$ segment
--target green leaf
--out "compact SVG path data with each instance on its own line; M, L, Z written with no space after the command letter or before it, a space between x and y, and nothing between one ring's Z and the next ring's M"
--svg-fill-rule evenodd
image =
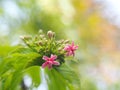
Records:
M76 72L71 69L71 68L64 64L59 67L57 68L56 69L61 76L67 81L68 84L69 82L70 86L71 86L76 90L80 90L80 78Z
M35 52L34 53L36 52L30 48L26 47L27 48L20 46L22 47L19 47L12 51L10 54L16 53L23 54L27 54Z
M13 51L10 55L9 53L9 56L3 59L0 64L0 82L2 86L3 90L17 90L18 87L21 83L23 74L23 71L27 69L29 67L25 67L29 64L28 63L32 61L38 57L39 57L39 54L28 50L29 51L24 52L23 48L22 50L18 49L19 52L15 51L13 54ZM40 79L39 81L40 76L40 75L36 77L39 77L38 79L35 79L36 76L33 76L32 72L30 75L32 76L34 82L39 82L40 84ZM36 69L32 68L34 69L30 69L34 72L37 72L38 71L37 67ZM35 83L35 87L37 85L39 85ZM40 70L39 71L40 73Z
M63 66L59 67L56 69L52 68L54 69L48 70L46 67L45 72L47 77L46 78L48 86L48 89L51 90L81 90L80 87L80 83L79 78L76 73L69 68L65 65L61 65Z
M50 70L46 69L45 71L46 75L45 73L46 77L46 79L48 86L48 90L67 90L67 86L66 83L67 85L66 81L56 70L52 69Z
M29 75L31 77L33 86L36 87L38 87L39 86L41 81L40 73L41 69L40 71L40 66L33 66L24 70L25 74L25 75Z

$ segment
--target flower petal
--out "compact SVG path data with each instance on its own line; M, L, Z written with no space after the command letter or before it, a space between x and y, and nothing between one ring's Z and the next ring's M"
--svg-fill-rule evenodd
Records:
M57 57L57 56L52 54L51 55L50 59L53 61L58 58Z
M49 57L45 56L44 55L42 59L48 61L49 59Z
M78 46L73 46L73 50L77 50L78 48Z
M48 68L51 69L52 68L52 64L48 64Z
M73 47L74 46L74 42L73 40L71 46Z
M73 51L71 51L70 50L69 55L73 55Z
M70 49L70 46L68 45L66 46L65 46L64 50L67 51L71 50Z
M48 66L48 62L46 62L42 64L42 68L46 68L44 67Z
M60 63L56 61L53 61L53 65L60 65Z
M74 57L74 51L70 51L68 52L67 52L66 56L70 56L73 55Z

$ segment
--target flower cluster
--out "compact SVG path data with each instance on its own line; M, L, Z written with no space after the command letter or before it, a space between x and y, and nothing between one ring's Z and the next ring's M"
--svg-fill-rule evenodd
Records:
M37 35L33 38L30 36L22 36L21 38L29 48L30 48L36 52L40 54L41 57L39 58L40 60L38 61L42 63L41 64L40 67L41 65L43 69L44 68L48 67L50 69L55 66L59 66L63 63L65 62L65 57L70 56L75 56L75 52L78 48L78 46L74 44L73 40L71 43L69 40L56 40L55 37L55 32L49 31L47 33L47 38L46 35L42 32L44 31L40 30L38 35Z

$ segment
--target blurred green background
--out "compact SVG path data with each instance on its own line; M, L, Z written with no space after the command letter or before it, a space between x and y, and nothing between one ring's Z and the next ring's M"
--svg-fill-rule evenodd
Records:
M4 57L20 43L22 43L19 37L19 36L24 35L30 35L28 34L34 35L40 30L38 29L43 29L44 32L51 30L55 32L58 39L61 38L72 40L79 44L79 50L76 54L76 57L79 62L76 71L79 73L81 81L81 90L120 90L120 71L119 67L120 63L120 53L119 28L108 20L104 16L105 13L101 13L103 9L104 5L101 3L94 0L0 0L0 61Z

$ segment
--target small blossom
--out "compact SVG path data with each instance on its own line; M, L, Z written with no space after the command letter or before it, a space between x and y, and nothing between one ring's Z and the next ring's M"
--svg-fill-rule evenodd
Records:
M73 41L71 45L66 45L64 48L64 50L68 53L65 55L69 56L73 55L74 57L75 53L75 50L79 49L78 48L78 46L73 44L75 43Z
M60 63L54 60L58 58L56 57L58 56L51 54L50 58L46 56L42 56L44 57L42 59L46 61L46 62L42 64L42 68L48 67L50 70L52 67L52 65L60 65Z

